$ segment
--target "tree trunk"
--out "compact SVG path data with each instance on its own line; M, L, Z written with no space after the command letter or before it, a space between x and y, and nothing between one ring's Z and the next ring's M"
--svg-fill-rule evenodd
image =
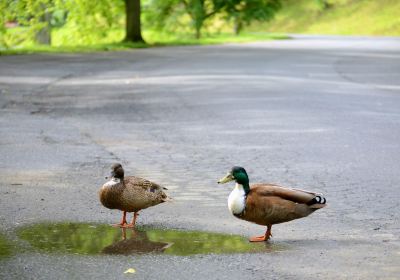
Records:
M195 37L196 39L200 39L201 37L201 27L197 26L196 25L196 30Z
M239 35L243 27L243 24L241 20L237 17L235 17L234 24L234 31L235 35Z
M193 0L189 10L188 11L192 19L194 25L195 31L195 37L196 39L200 39L201 35L201 30L204 22L206 18L205 9L205 0L195 0L194 2Z
M126 20L126 36L124 40L124 41L131 42L144 42L144 41L141 34L141 22L140 18L141 14L140 4L140 0L125 0Z
M201 37L201 30L203 26L205 18L203 13L199 13L193 17L195 28L195 35L196 39L200 39Z
M50 23L51 17L51 13L45 11L42 16L41 15L39 21L45 25L36 33L36 34L35 38L37 43L40 44L47 45L51 45L51 28ZM46 10L46 6L42 4L42 6L41 4L43 10Z

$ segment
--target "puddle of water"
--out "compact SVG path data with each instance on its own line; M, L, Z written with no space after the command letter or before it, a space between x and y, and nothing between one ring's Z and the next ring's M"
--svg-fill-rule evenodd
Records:
M0 234L0 259L6 258L12 254L12 246L10 242L6 239L4 235Z
M129 229L124 230L112 227L108 225L94 224L70 223L60 223L58 224L37 224L32 226L21 228L17 231L18 237L28 242L33 247L40 250L51 253L67 253L93 255L96 254L120 254L127 255L134 254L161 253L184 256L198 254L225 254L242 253L273 252L286 250L284 246L280 245L265 243L251 243L245 238L241 236L206 232L175 230L168 230L153 228L139 228L135 230Z

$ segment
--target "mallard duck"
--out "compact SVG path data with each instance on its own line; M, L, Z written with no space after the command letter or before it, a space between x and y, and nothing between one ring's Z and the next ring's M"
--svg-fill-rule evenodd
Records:
M114 226L131 228L135 227L137 217L140 210L168 201L170 198L162 191L167 189L159 185L148 180L133 176L124 177L124 170L121 164L117 163L111 166L110 180L102 186L99 192L100 201L105 208L114 209L118 209L124 212L120 223L114 225ZM128 224L126 220L126 212L135 212L131 222Z
M242 167L234 166L226 176L218 181L219 184L223 184L233 180L237 182L234 189L230 194L228 200L228 207L230 211L235 217L261 225L268 226L264 235L249 238L251 242L267 241L272 235L272 225L281 223L305 217L317 210L326 206L326 200L321 194L297 189L287 188L272 184L255 184L250 187L249 180L246 170Z

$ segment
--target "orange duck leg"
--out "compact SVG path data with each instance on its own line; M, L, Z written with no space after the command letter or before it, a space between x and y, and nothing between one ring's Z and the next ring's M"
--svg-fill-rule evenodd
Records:
M272 231L271 233L272 227L272 225L267 225L267 230L265 234L266 235L260 236L251 237L249 240L251 242L259 242L268 241L272 235Z
M125 211L123 211L123 216L121 222L117 224L112 224L112 226L117 227L123 228L127 227L126 215L127 212Z
M138 216L139 216L138 211L133 213L135 214L134 215L130 224L127 224L126 227L131 228L135 228L136 221Z

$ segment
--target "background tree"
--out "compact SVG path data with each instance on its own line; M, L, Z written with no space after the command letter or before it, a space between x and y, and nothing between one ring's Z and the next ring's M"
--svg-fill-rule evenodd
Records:
M123 20L124 21L125 31L124 41L131 42L144 42L141 32L141 6L140 0L122 0L118 1L100 0L95 1L79 0L64 0L63 8L68 11L68 15L67 24L70 29L81 37L82 43L89 43L107 35L107 31L114 28L118 28ZM120 15L125 15L125 18L124 18Z
M192 20L193 25L195 29L195 36L198 40L201 36L201 30L203 26L205 21L221 11L225 5L225 1L221 0L182 0L187 13L189 14Z
M41 8L38 19L41 25L37 31L35 37L36 41L38 44L51 45L51 20L52 14L51 10L53 7L52 3L48 2L49 3L40 3L39 7Z
M331 1L326 0L315 0L315 1L320 8L322 12L323 11L332 7L333 5L333 4L329 2Z
M19 41L35 41L40 44L50 44L51 40L51 27L50 22L51 14L55 7L56 2L52 0L38 0L34 1L30 0L0 0L1 12L1 28L2 34L1 39L1 43L6 46L14 44ZM5 24L17 24L21 27L17 33L12 36L6 36Z
M92 1L82 0L0 0L1 13L0 18L0 45L5 47L18 45L22 43L36 42L50 44L52 31L51 27L55 26L59 29L57 40L58 45L67 45L71 44L78 45L85 45L98 43L107 38L111 31L122 31L121 28L125 24L125 36L124 34L125 41L136 42L144 42L141 35L140 14L140 0L121 0L117 1L101 0ZM6 23L9 27L12 23L18 26L9 30L7 33Z
M281 4L280 0L226 0L225 3L225 10L228 18L233 19L234 23L234 32L238 35L244 26L245 24L249 24L253 21L267 21L273 18L274 14L281 8Z
M223 14L228 21L233 19L235 27L235 33L238 34L244 25L249 23L254 20L263 21L271 19L276 12L280 9L281 5L280 0L153 0L151 3L154 10L158 15L152 17L158 20L158 26L163 26L172 18L178 18L185 14L190 17L195 33L196 38L201 38L201 31L206 21L218 14Z
M124 0L125 4L126 25L126 33L124 41L131 42L144 42L141 32L141 5L140 0Z
M223 10L225 0L153 0L151 3L151 7L154 11L150 11L151 17L155 19L155 25L159 27L164 27L166 23L180 25L184 31L184 28L185 21L181 22L181 18L185 16L189 16L192 28L194 29L196 38L200 38L202 29L206 20L208 20Z
M69 32L63 35L61 44L67 44L72 41L77 45L93 44L101 42L102 39L107 37L109 30L118 29L124 24L124 1L120 1L98 0L94 1L80 0L61 0L58 8L67 12L66 21L64 27Z

